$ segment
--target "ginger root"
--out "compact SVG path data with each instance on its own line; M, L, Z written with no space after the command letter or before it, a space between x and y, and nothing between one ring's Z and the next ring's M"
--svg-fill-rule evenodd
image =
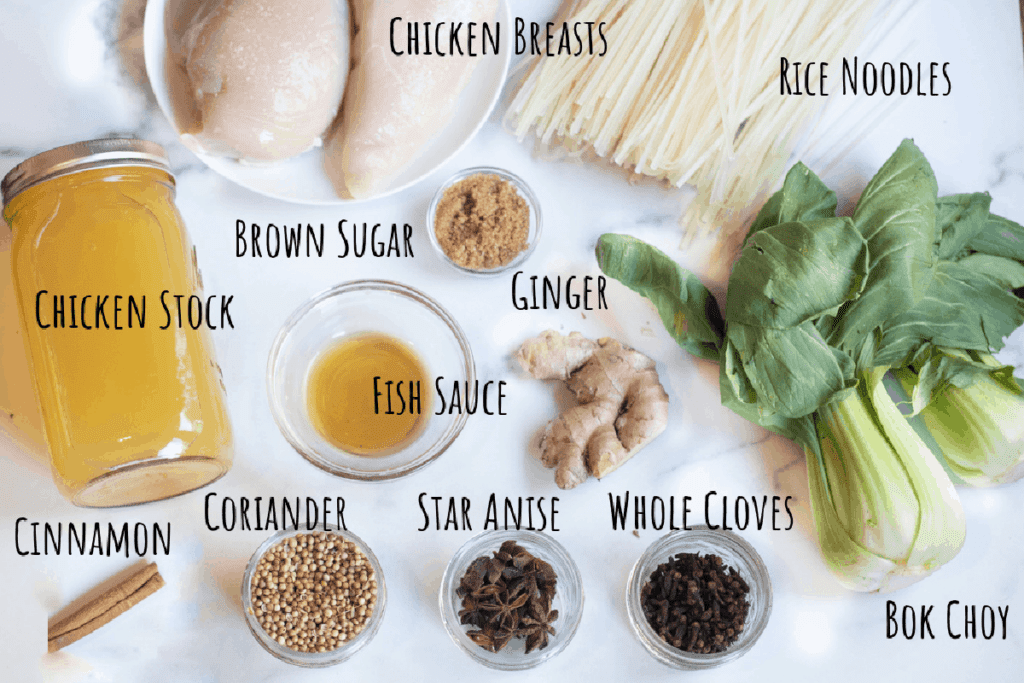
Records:
M668 396L659 381L653 360L611 338L602 338L595 342L574 331L568 336L549 330L523 343L515 355L522 368L536 379L563 379L581 404L568 410L549 423L542 441L542 460L546 467L557 467L555 476L557 485L564 489L574 488L592 474L600 479L616 469L665 430L668 417Z

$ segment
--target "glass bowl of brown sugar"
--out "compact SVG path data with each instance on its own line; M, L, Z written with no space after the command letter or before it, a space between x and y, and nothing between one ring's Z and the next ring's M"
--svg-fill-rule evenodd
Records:
M458 172L441 185L429 206L426 219L431 243L443 260L458 271L479 276L491 276L519 266L532 254L541 236L542 220L539 202L529 186L519 177L505 170L489 167L473 167Z
M740 536L726 531L695 527L691 531L679 530L666 535L653 543L636 562L627 580L626 603L630 624L641 643L655 659L671 667L686 670L709 669L737 659L750 650L764 631L772 609L772 587L766 566L754 548Z

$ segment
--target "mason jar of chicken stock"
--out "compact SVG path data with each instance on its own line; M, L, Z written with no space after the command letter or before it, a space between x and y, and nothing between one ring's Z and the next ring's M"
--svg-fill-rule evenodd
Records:
M67 145L27 159L12 170L2 181L3 215L13 232L12 270L23 333L55 479L59 490L76 505L103 507L135 504L170 497L208 484L229 470L234 451L223 386L208 325L195 327L180 315L180 304L202 291L193 248L174 202L175 185L163 147L151 142L125 139L104 139Z

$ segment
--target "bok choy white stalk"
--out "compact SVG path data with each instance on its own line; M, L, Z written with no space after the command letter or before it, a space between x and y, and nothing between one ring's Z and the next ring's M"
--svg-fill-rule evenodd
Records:
M816 420L821 450L806 447L810 496L820 546L828 567L844 586L861 591L892 591L923 578L953 558L963 545L967 526L963 510L952 483L933 454L900 413L881 382L882 368L863 375L856 393L822 407Z

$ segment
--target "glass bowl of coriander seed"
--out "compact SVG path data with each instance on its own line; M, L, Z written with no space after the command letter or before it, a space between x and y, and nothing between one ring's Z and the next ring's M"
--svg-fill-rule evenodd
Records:
M490 668L509 671L526 670L547 661L562 651L572 639L581 620L584 600L581 575L575 563L563 546L547 534L525 530L501 529L481 533L468 541L452 557L441 580L439 603L442 620L453 641L474 660Z
M335 665L349 658L361 649L375 636L382 622L386 601L384 577L377 559L367 545L355 534L332 525L320 525L308 532L300 521L299 528L279 531L263 542L250 559L245 572L241 591L244 615L250 631L261 646L278 659L300 667L319 668Z
M772 610L772 587L766 566L754 548L739 535L702 526L669 533L650 545L636 562L628 577L626 591L627 614L636 636L651 655L660 662L674 668L686 670L708 669L736 660L751 649L764 630Z
M494 167L475 167L462 170L448 179L439 187L427 211L426 222L430 239L435 250L446 263L459 272L479 276L493 276L520 266L532 254L541 236L542 219L539 201L525 181L511 172Z

